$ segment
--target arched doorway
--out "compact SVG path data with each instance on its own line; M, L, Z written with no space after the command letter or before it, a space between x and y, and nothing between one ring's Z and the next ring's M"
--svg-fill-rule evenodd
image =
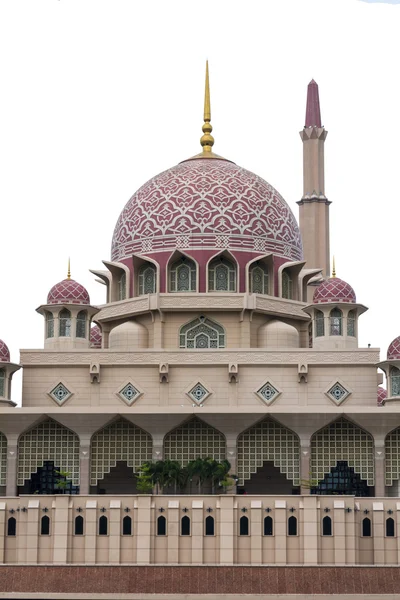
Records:
M237 464L239 484L246 493L267 494L285 494L298 493L300 482L300 443L297 435L276 421L268 417L248 429L239 435L237 445Z

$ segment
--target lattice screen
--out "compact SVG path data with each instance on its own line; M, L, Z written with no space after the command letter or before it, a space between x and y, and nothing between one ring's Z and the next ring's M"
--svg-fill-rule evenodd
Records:
M323 480L326 474L330 472L331 468L336 466L338 461L347 461L348 465L365 480L369 486L374 486L374 445L372 436L368 433L345 419L341 418L318 432L312 437L311 444L311 478L318 481Z
M225 438L222 433L197 418L194 418L183 424L166 435L164 441L164 458L178 461L182 466L186 466L190 461L199 457L204 458L211 457L218 461L226 459L226 443Z
M249 479L266 461L270 461L289 479L293 481L294 486L300 486L300 443L296 434L272 419L265 419L241 434L238 438L237 448L238 452L237 459L237 466L239 481L239 485L244 485L244 481Z
M91 485L97 485L98 480L104 479L105 474L109 473L111 468L115 467L118 461L122 461L126 462L127 466L132 468L133 472L138 472L143 463L152 459L152 436L139 427L125 420L121 419L107 426L92 436L91 447Z
M77 435L65 427L54 421L49 419L30 430L21 436L18 443L18 485L24 485L25 481L30 479L32 474L37 472L38 468L43 466L45 461L54 461L55 466L63 471L67 471L72 475L67 479L70 479L74 485L79 485L79 439Z
M387 486L391 486L395 480L400 479L400 427L399 427L387 435L385 442L385 477Z
M0 433L0 486L6 486L6 479L7 459L7 440L4 434Z

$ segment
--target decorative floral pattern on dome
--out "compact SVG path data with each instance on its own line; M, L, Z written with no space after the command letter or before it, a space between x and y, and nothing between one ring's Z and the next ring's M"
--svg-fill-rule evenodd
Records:
M8 347L5 343L4 341L0 340L0 362L10 362L10 352Z
M352 303L356 303L356 295L352 287L346 282L339 278L334 277L326 280L318 286L314 293L313 300L313 304L322 303L341 302Z
M102 344L102 334L100 329L97 325L93 325L91 328L90 333L90 345L93 347L97 348L101 348Z
M393 360L400 359L400 336L397 336L391 343L388 348L387 353L387 360Z
M379 406L383 406L386 398L387 398L387 390L383 388L378 386L377 391L377 405Z
M177 247L191 249L213 249L225 248L277 254L290 260L300 260L302 256L302 247L299 229L292 211L277 191L262 178L228 161L215 159L198 159L184 162L156 176L141 187L127 203L118 220L114 232L112 244L112 260L120 261L134 253L141 253L173 250Z
M86 289L79 283L72 279L65 279L52 287L47 298L47 304L90 304L90 298Z

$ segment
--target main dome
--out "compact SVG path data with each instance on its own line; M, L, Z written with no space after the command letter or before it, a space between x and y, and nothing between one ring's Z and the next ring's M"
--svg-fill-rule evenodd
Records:
M265 180L227 160L218 158L195 158L183 162L161 173L146 183L133 195L124 208L115 227L112 243L112 260L119 261L130 258L134 253L143 254L187 249L206 250L237 250L263 254L272 253L290 261L302 260L302 248L300 232L294 215L282 196Z

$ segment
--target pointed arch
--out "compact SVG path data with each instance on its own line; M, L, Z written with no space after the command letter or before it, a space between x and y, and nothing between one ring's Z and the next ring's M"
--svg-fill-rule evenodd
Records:
M59 336L62 337L70 337L71 335L71 313L68 309L64 308L60 311L59 316Z
M400 453L400 427L398 427L388 433L385 439L385 486L392 486L394 481L400 480L400 463L399 459Z
M372 435L342 416L312 435L311 442L311 479L321 481L330 470L335 467L338 461L346 461L362 479L367 481L368 486L374 486L374 444Z
M76 322L76 337L79 338L86 338L87 336L86 329L87 331L87 312L86 310L82 310L78 312Z
M266 461L270 461L289 479L293 481L294 486L300 486L300 442L297 434L268 416L240 434L237 441L237 472L239 479L238 485L244 485L244 481L249 479Z
M188 322L181 327L179 333L179 344L180 348L194 349L215 348L225 348L226 340L226 335L224 327L218 323L203 316L197 318Z
M71 430L52 419L48 418L21 435L18 441L18 471L17 486L23 486L25 481L30 480L33 473L36 473L39 468L44 466L45 461L52 461L60 470L68 472L71 475L67 478L71 480L73 485L79 485L79 452L80 444L78 435Z
M236 259L229 251L224 251L210 258L207 264L207 292L237 292L239 288L239 267Z
M140 266L138 270L138 296L144 295L156 293L157 289L157 269L154 263L146 262Z
M168 290L171 293L176 293L197 292L198 267L196 261L183 254L180 257L170 263L169 271Z
M4 434L0 432L0 486L6 486L7 461L7 439Z
M226 443L225 436L215 428L196 417L193 417L167 433L164 439L164 456L165 460L177 460L183 468L192 460L199 458L204 458L211 457L218 461L223 461L226 457Z
M134 473L138 472L141 465L152 458L152 439L151 435L136 425L125 419L120 418L110 423L98 431L92 436L91 443L90 477L91 485L97 485L98 481L103 479L118 462L124 462L132 469Z

